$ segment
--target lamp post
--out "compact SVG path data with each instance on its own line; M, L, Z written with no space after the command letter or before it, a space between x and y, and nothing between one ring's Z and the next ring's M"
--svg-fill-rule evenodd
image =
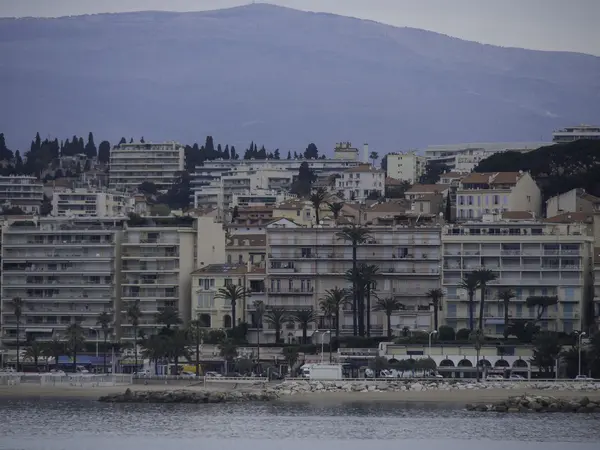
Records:
M321 364L323 364L324 343L324 338L325 334L329 334L330 332L328 329L327 331L321 332L322 339L321 340ZM330 349L330 360L331 358L331 347Z
M431 354L431 345L432 335L436 334L439 332L436 330L434 330L429 333L429 348L428 355L430 358Z
M96 335L96 358L98 357L99 353L99 331L94 328L90 327L89 326L89 330L94 331Z
M585 332L581 332L578 337L578 376L582 375L581 374L581 363L582 365L581 357L581 353L582 339L586 334Z

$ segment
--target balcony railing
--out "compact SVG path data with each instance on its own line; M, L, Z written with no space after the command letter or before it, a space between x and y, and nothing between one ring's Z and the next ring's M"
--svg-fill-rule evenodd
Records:
M311 288L300 288L284 289L270 288L269 287L268 292L272 294L312 294L314 291L314 287L309 287Z

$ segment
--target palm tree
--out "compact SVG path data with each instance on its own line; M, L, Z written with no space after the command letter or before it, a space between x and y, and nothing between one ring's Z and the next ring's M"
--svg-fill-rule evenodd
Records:
M65 334L66 341L67 345L67 349L72 359L72 365L74 374L77 372L77 355L79 351L83 349L84 343L85 341L83 328L77 323L73 323L66 329Z
M184 323L180 317L178 310L172 306L165 306L160 312L156 314L156 322L164 325L168 335L171 330L171 327Z
M278 307L270 307L266 309L264 316L264 321L273 326L275 330L275 342L279 343L281 339L281 331L284 323L288 321L289 315L288 311L284 308Z
M361 293L362 300L366 300L366 305L362 304L367 308L361 308L361 312L366 310L366 336L370 338L371 314L371 293L373 293L374 278L378 273L379 267L375 265L371 265L361 264L358 269L360 274L360 278L362 282L362 289L360 289Z
M302 330L302 338L303 344L307 344L307 331L310 324L316 321L317 317L316 313L311 309L301 309L303 310L298 310L292 313L291 320L298 322Z
M22 312L24 303L20 297L13 298L11 303L13 308L13 314L16 320L16 371L19 372L20 362L20 321L22 316Z
M504 289L497 293L497 298L503 302L504 314L504 327L503 334L505 340L508 339L508 335L509 329L508 325L509 317L509 305L511 300L517 296L511 289Z
M403 309L404 305L400 301L390 297L388 298L378 299L375 305L375 310L385 312L387 319L387 334L388 340L392 338L391 316L394 312Z
M476 291L479 286L479 281L473 273L468 273L461 281L459 287L467 291L468 296L469 314L469 328L472 332L474 328L474 299Z
M96 324L100 326L103 333L104 338L103 347L103 373L107 373L107 347L108 337L111 330L112 316L108 312L104 311L104 312L100 313L97 320Z
M483 331L481 328L474 331L472 331L469 338L473 344L476 351L476 361L477 377L477 381L481 380L480 379L480 368L479 361L480 351L482 347L484 339Z
M438 330L438 312L441 308L441 302L443 298L444 294L442 289L437 288L435 289L431 289L426 293L426 297L430 299L434 309L434 330Z
M340 202L336 202L332 203L328 203L328 207L330 211L333 215L335 221L339 220L339 215L341 211L343 208L344 204Z
M190 322L189 327L189 333L194 343L195 347L195 363L196 371L195 369L196 376L200 376L200 362L199 364L200 356L200 346L203 341L204 331L203 322L199 319L195 319Z
M51 340L45 343L44 349L44 353L46 357L53 357L55 361L55 369L58 369L59 358L65 351L65 342L61 340L55 335Z
M336 338L339 342L340 326L340 310L348 301L348 290L336 287L325 291L325 296L320 301L320 306L322 311L331 310L335 318Z
M36 371L38 371L38 365L39 359L43 352L43 345L39 343L34 339L28 340L28 346L25 352L24 358L33 360L35 367Z
M357 250L358 246L366 242L370 237L369 230L365 227L354 224L351 226L345 227L337 234L338 238L351 243L352 245L352 272L355 273L357 265ZM357 314L358 310L358 279L353 282L353 297L352 301L353 323L353 333L356 337L358 330L357 326L358 324L358 318Z
M314 191L309 198L309 199L312 204L315 211L315 221L316 221L315 225L320 225L320 211L321 207L327 200L328 194L325 188L321 187Z
M238 356L238 349L236 343L231 339L228 338L224 340L219 344L220 356L224 358L227 368L226 372L229 370L228 367L232 365L232 361Z
M128 320L132 326L133 330L134 338L134 351L135 373L138 369L138 332L139 322L142 315L140 304L140 300L136 300L132 303L130 303L126 311L126 315Z
M369 157L372 161L373 166L375 166L375 163L378 158L379 160L379 156L377 152L373 151L372 153L371 151Z
M219 288L217 292L214 297L216 299L223 299L231 304L232 318L232 328L235 328L236 324L236 310L237 302L245 299L246 297L251 295L250 291L242 286L231 284L227 284L225 287Z
M167 337L163 335L153 335L148 338L143 340L142 344L142 357L154 361L155 371L155 375L158 375L158 363L160 359L164 358L168 351L167 341Z
M262 325L263 317L265 313L265 306L263 301L258 300L253 302L253 305L255 310L254 315L254 319L256 324L257 330L257 364L260 364L260 337Z
M171 355L172 356L175 370L175 375L179 375L179 358L183 356L189 361L191 359L189 353L187 349L190 343L189 335L186 331L176 328L171 335L167 337L167 342L168 350Z
M330 336L332 335L333 323L333 319L335 315L335 305L330 301L324 300L320 300L319 305L320 309L327 321L329 330Z
M485 298L485 294L487 283L496 279L497 277L491 270L483 268L472 272L475 278L478 282L480 290L480 297L479 320L479 329L483 331L483 321Z

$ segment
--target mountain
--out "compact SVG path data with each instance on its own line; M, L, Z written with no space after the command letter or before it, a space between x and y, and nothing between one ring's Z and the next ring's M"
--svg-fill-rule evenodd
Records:
M208 133L217 141L243 148L252 140L269 148L304 149L310 141L329 153L336 141L367 142L380 153L428 145L474 141L506 141L549 140L552 130L567 125L600 121L600 58L583 54L535 51L478 44L427 31L405 28L328 14L304 12L262 4L208 12L180 13L150 12L80 16L51 19L0 19L0 128L13 148L24 148L36 133L64 138L93 131L97 137L115 142L122 136L156 141L170 139L186 143L203 141Z

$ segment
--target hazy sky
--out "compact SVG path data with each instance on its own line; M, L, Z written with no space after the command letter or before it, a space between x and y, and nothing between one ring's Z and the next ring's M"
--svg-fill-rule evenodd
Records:
M576 51L600 55L600 0L270 0L271 3L303 10L328 12L378 21L394 25L422 28L470 40L499 45L548 50ZM194 11L225 8L251 3L243 0L0 0L0 16L8 17L21 16L38 16L51 17L106 12L118 12L147 10Z

